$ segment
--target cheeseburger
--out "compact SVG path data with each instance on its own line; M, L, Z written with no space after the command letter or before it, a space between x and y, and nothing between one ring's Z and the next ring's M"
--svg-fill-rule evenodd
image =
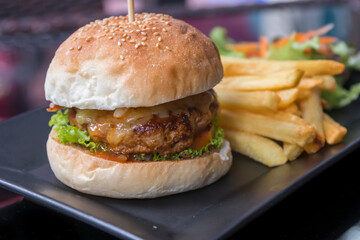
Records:
M51 102L48 111L55 112L49 123L52 128L47 144L47 154L53 172L60 181L72 188L88 194L118 198L152 198L186 191L199 188L214 182L227 173L232 163L232 158L229 143L223 139L223 133L218 124L218 103L215 93L212 89L222 79L223 71L218 51L212 41L199 31L186 23L166 15L142 13L135 15L135 21L131 22L124 16L108 18L92 22L76 31L59 47L48 69L45 84L46 99Z

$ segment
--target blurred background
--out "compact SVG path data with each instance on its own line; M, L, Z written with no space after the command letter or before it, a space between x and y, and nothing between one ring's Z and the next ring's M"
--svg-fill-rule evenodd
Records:
M45 100L43 86L48 66L57 48L73 31L93 20L114 15L123 15L127 13L127 0L0 0L0 122L20 113L48 105ZM208 35L212 28L216 26L226 27L229 36L236 41L256 41L260 35L266 36L270 39L290 34L296 31L306 31L318 28L328 23L334 23L335 27L328 35L335 36L360 48L360 0L135 0L135 12L145 12L166 13L190 23Z

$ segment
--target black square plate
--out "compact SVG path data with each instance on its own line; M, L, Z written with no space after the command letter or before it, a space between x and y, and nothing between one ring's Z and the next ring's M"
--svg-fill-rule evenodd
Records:
M348 133L341 144L324 148L319 152L313 155L303 155L300 159L276 168L268 168L239 154L234 153L234 163L229 173L217 182L202 189L160 198L147 200L123 200L92 196L80 193L67 187L58 181L53 174L48 163L45 146L49 131L48 122L51 115L43 109L32 111L9 120L0 124L0 185L7 189L22 195L35 202L80 220L118 237L134 239L216 239L228 236L316 175L340 159L360 145L360 100L349 106L331 113L334 118L348 128Z

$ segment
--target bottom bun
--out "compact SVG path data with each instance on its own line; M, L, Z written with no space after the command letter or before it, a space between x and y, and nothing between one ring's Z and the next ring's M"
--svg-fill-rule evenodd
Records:
M200 188L214 182L227 173L232 164L232 157L229 141L224 141L222 147L219 152L193 159L174 161L140 162L119 162L108 160L93 155L86 149L73 145L67 145L59 143L54 137L54 129L50 134L47 143L47 152L50 165L56 177L66 185L81 192L94 195L116 198L153 198L182 192Z

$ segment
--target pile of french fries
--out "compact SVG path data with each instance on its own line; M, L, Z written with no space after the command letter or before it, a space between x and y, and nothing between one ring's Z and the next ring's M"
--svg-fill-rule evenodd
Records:
M334 91L336 87L334 76L343 72L345 66L339 62L328 60L284 61L254 60L243 59L228 57L221 57L224 69L224 77L222 82L215 87L220 104L221 114L220 123L225 132L225 136L230 142L233 150L241 153L270 167L281 165L298 158L304 151L309 154L317 153L325 144L336 144L341 142L347 130L323 111L327 106L326 101L322 99L320 94L322 90Z

